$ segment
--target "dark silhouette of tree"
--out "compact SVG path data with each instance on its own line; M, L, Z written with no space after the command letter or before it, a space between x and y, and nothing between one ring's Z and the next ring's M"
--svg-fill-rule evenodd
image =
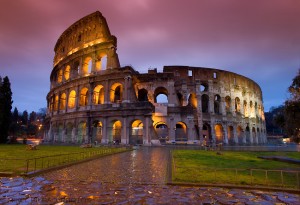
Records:
M37 116L36 112L32 111L29 116L29 124L30 124L34 123L37 117Z
M290 94L290 98L285 102L285 129L288 135L292 141L299 143L300 141L300 70L299 68L297 76L294 78L292 83L288 90Z
M22 119L22 124L27 126L28 124L28 113L26 109L24 112L23 110Z
M2 79L0 76L0 143L6 143L11 122L11 116L12 102L13 104L12 97L12 93L9 79L7 76Z

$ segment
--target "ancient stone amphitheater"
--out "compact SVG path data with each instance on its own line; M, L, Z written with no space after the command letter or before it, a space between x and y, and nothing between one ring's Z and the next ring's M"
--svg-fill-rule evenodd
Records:
M266 132L261 89L257 83L250 79L234 73L217 69L183 66L165 66L162 73L154 69L148 70L148 73L140 73L130 66L120 67L117 51L117 38L111 34L106 21L101 13L97 11L77 21L61 34L55 46L54 66L50 76L51 88L47 96L48 109L46 130L44 140L57 143L96 143L107 144L112 143L149 145L154 144L201 144L205 143L214 145L219 143L236 145L249 144L260 144L266 142Z

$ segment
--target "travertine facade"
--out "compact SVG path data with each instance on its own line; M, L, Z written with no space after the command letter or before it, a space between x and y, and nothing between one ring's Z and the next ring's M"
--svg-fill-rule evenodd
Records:
M54 67L50 76L51 88L47 96L48 108L48 124L45 135L45 141L72 143L92 143L96 141L103 144L117 142L124 144L137 144L182 143L198 144L203 142L233 144L260 144L266 142L266 133L261 88L253 81L243 76L234 73L216 69L182 66L165 66L162 73L154 69L142 74L128 66L120 67L117 52L117 38L111 35L105 19L100 12L95 12L83 18L72 25L61 35L55 46Z

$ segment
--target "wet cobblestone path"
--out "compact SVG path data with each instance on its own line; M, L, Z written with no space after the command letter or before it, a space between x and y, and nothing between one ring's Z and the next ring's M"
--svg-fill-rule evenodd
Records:
M292 194L283 192L270 192L254 190L231 189L212 187L195 187L173 186L165 185L169 152L167 148L153 148L141 147L140 149L129 152L108 156L91 161L47 173L41 176L28 179L19 177L13 178L0 178L0 204L108 204L246 204L250 205L255 204L275 204L279 205L284 204L300 204L300 196L296 194Z

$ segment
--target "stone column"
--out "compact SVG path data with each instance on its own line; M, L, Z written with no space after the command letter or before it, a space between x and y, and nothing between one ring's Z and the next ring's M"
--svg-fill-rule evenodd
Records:
M75 105L76 111L79 107L80 94L79 91L80 93L79 89L79 84L76 88L76 94Z
M66 102L65 111L67 114L68 109L69 95L70 94L69 87L66 91Z
M150 117L146 116L145 119L146 123L145 121L145 125L143 131L143 136L144 134L143 139L143 144L150 144L151 140L150 137L150 133L149 126L150 122L149 124Z
M174 117L172 116L170 116L169 121L168 132L169 140L174 141L175 141L175 132L174 128L175 130Z
M225 97L221 97L220 108L221 109L220 112L221 110L220 114L221 112L223 116L226 116L227 114L226 106L226 102Z
M233 135L234 143L237 144L238 144L238 140L237 131L237 126L233 126Z
M225 124L225 127L222 123L223 133L223 142L224 144L228 144L228 131L227 130L228 128Z
M105 116L102 121L103 125L102 123L102 142L103 144L107 144L108 142L108 130L107 132L108 124L107 119Z
M124 116L123 119L122 127L121 142L123 144L128 144L129 136L129 129L127 123L127 116Z
M108 80L105 81L105 85L104 90L105 88L104 93L104 104L109 104L110 102L110 91L109 93L110 89Z

